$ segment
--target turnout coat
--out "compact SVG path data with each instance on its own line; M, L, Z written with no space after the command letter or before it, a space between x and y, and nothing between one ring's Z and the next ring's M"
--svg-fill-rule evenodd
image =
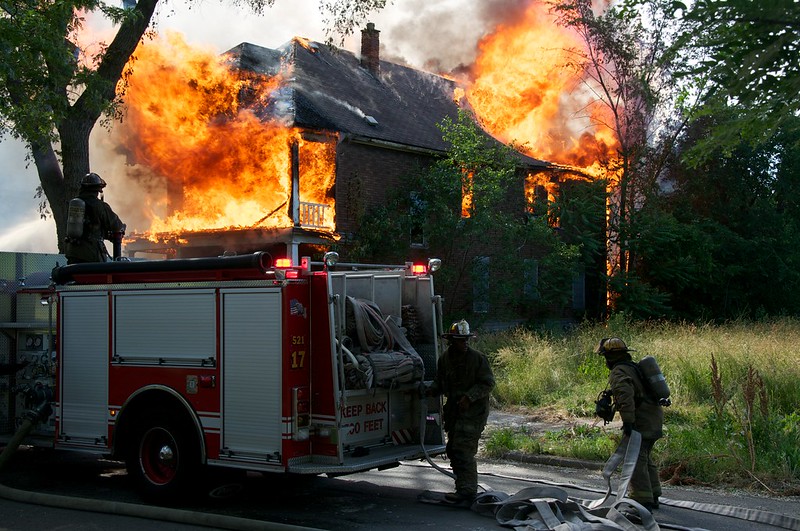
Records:
M662 406L646 392L637 367L631 361L622 361L617 363L611 368L608 379L609 386L613 394L615 407L623 423L628 423L646 439L658 439L663 437L663 421L664 415Z

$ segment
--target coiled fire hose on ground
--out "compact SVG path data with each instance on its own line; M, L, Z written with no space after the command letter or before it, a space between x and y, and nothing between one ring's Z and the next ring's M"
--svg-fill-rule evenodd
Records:
M545 530L562 529L561 525L570 525L569 529L598 529L598 525L604 529L617 530L642 529L646 531L656 531L662 528L690 531L706 531L674 524L659 524L648 510L633 500L625 497L639 451L641 438L639 432L633 431L631 435L623 438L615 452L605 464L602 474L607 485L605 491L583 487L527 478L522 478L480 473L486 475L546 485L541 487L526 487L510 497L507 493L488 490L478 495L471 507L473 511L495 518L500 526L506 527L527 526L526 529ZM764 511L724 505L658 498L660 504L719 515L742 520L766 524L794 531L800 531L800 518ZM427 403L421 383L420 390L421 413L420 428L420 443L427 461L433 468L454 479L453 473L435 464L428 453L424 443L427 414ZM568 496L565 488L604 493L603 498L591 500ZM609 501L613 494L610 478L621 464L620 482L614 501ZM639 515L640 524L633 524L629 519L629 514L621 509L627 506Z
M41 493L15 489L0 483L0 497L15 502L67 509L139 518L221 529L251 531L322 531L320 529L267 522L237 517L169 508L128 503ZM21 425L0 455L0 474L11 457L38 422L46 420L50 413L49 402L45 401L25 414Z

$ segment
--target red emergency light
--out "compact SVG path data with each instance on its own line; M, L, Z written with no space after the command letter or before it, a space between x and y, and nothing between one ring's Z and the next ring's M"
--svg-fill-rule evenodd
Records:
M275 267L281 268L285 268L292 267L292 260L289 258L279 258L275 260Z
M414 264L411 266L412 274L415 275L423 275L427 273L427 267L423 264Z

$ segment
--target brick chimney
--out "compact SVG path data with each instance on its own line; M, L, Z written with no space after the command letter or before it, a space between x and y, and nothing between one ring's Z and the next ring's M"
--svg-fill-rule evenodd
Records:
M365 29L362 30L361 55L361 66L370 72L373 76L378 77L380 73L379 44L379 35L380 31L375 29L374 23L370 22Z

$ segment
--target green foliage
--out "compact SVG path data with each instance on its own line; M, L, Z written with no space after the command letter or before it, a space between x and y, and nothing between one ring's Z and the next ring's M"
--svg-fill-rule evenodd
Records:
M724 117L710 117L692 123L680 141L660 187L643 194L635 212L626 220L615 225L619 231L617 242L625 242L629 268L616 268L607 281L614 298L614 310L638 319L668 318L673 320L722 321L742 317L755 319L767 316L797 315L800 310L800 210L797 203L800 160L800 129L780 128L773 138L757 147L741 142L727 155L716 153L694 167L684 165L682 155L696 145L697 139L712 135L715 125L724 122ZM763 289L768 285L781 285L781 290Z
M731 477L735 476L735 464L725 457L726 451L726 443L717 435L703 428L702 423L697 425L666 427L664 439L660 440L654 448L654 455L664 477L674 477L678 482L693 483L706 483L713 478L717 478L717 484L729 483Z
M463 316L471 311L473 299L462 297L468 294L487 303L495 319L527 312L532 313L552 305L563 307L571 295L572 278L579 260L579 248L563 241L543 217L530 217L525 214L522 177L518 171L518 158L513 149L497 142L482 132L471 114L461 111L457 120L446 119L441 125L444 140L451 144L448 152L431 166L411 173L390 198L385 208L376 209L362 218L357 238L352 244L361 256L375 258L394 254L395 259L405 259L412 244L424 239L425 253L442 259L445 265L437 274L437 290L444 296L446 314ZM538 284L527 283L526 269L534 259L538 264ZM466 214L462 210L462 194L473 198ZM482 315L476 315L473 324L479 324ZM486 261L476 261L474 257L487 257ZM484 278L488 290L481 292ZM466 303L457 306L459 299Z
M0 49L4 50L0 75L0 115L4 118L0 123L0 133L11 133L16 137L25 140L46 141L54 137L55 124L65 117L70 104L65 92L47 88L62 89L74 84L79 79L88 80L89 71L75 60L72 46L66 41L69 32L81 28L83 21L78 12L83 9L92 11L98 8L98 2L80 0L68 2L40 3L35 10L26 2L12 2L0 11Z
M550 216L558 220L561 238L567 243L577 245L581 255L581 262L588 267L594 267L598 261L604 262L606 252L603 229L605 223L606 181L599 179L591 182L581 182L578 186L573 183L562 183L559 190L559 194L550 208Z
M493 431L488 434L485 449L486 454L491 457L502 457L510 452L519 452L531 454L554 455L588 460L603 461L613 452L618 441L606 431L597 427L581 425L576 425L568 428L537 435L524 430L505 428Z
M556 453L555 448L559 448L559 453L568 457L599 461L607 460L619 442L618 434L611 434L606 430L597 426L590 426L577 424L565 429L545 433L541 438L549 443L541 445L551 453Z
M655 206L662 214L654 219L669 219L681 236L671 244L655 240L655 244L642 249L644 277L653 280L663 291L671 293L671 306L677 316L692 319L707 317L730 319L738 316L757 317L761 315L795 315L800 309L797 296L800 280L797 265L800 261L800 212L795 206L798 161L800 157L799 133L781 129L773 140L756 148L740 142L729 157L718 153L693 168L677 163L671 169L672 193L663 196ZM710 118L693 124L681 146L680 154L695 145L695 139L713 134L716 121ZM680 271L680 276L673 278L663 275L666 269ZM643 238L653 239L653 229L643 232ZM780 290L763 289L767 285L782 285ZM665 261L665 268L656 269L657 261Z
M544 453L542 446L536 440L529 436L527 432L508 428L504 428L496 431L489 434L485 445L485 450L486 454L492 457L501 457L511 451L519 451L527 453L536 454Z
M565 385L565 377L563 363L555 359L556 352L548 339L521 329L507 333L508 346L493 352L493 362L496 368L497 393L516 404L541 405L544 397L551 393L553 389L558 389ZM527 370L531 367L546 367L551 370Z
M751 485L761 490L768 490L774 493L800 481L800 454L798 445L800 437L796 414L781 416L774 415L762 418L752 425L743 424L743 420L728 412L722 416L709 415L700 421L690 424L680 424L667 430L667 435L658 445L658 462L667 475L676 475L679 481L689 481L718 484L722 482L737 485Z
M641 319L660 318L669 315L669 308L667 304L668 296L635 274L618 271L608 279L609 290L615 294L615 311L629 314Z
M590 52L575 59L588 72L586 84L604 88L594 105L604 106L613 113L619 143L616 179L609 188L607 235L611 269L600 283L610 291L611 310L640 319L659 318L720 321L739 317L756 318L773 315L797 315L800 310L800 208L797 201L800 160L800 123L797 94L800 89L800 64L797 60L800 38L800 4L791 0L763 3L740 0L704 0L684 4L668 0L623 0L598 13L584 0L562 0L553 5L561 24L578 31ZM591 236L591 225L577 223L588 230L568 230L582 246L584 265L595 251L591 243L605 240ZM571 224L570 211L582 206L565 202L558 214ZM780 290L763 289L767 285L781 285ZM593 269L602 270L602 262L595 262ZM693 117L690 128L685 127L687 117Z
M384 8L387 0L325 0L320 3L320 10L325 15L324 21L329 44L334 44L334 39L338 38L338 46L343 45L346 37L351 35L360 22L367 19L370 14ZM275 0L270 0L271 4Z
M683 125L671 108L681 95L682 87L673 80L671 75L677 55L668 47L678 30L679 22L673 17L674 2L666 0L632 0L605 4L599 14L590 3L583 0L560 0L553 5L559 24L574 30L584 42L585 49L576 53L579 70L585 73L584 82L596 98L591 103L596 116L606 117L597 125L611 129L617 142L613 156L604 161L609 176L608 215L605 231L609 266L607 287L611 294L612 310L625 311L644 318L660 317L669 314L668 294L640 273L637 244L646 229L639 226L638 210L646 203L648 194L658 187L658 179L668 161L675 137Z
M683 11L687 27L674 47L694 52L694 60L686 63L681 71L682 76L695 78L707 104L696 113L697 118L717 114L721 110L727 110L732 101L736 105L735 112L729 113L726 120L717 124L711 134L699 140L690 153L690 159L695 162L716 156L721 150L728 153L743 141L756 146L768 140L780 129L788 125L795 131L800 130L795 119L800 109L800 102L796 96L800 88L800 65L797 60L800 37L800 4L792 0L776 0L768 2L754 2L746 0L699 0L690 3L690 8Z
M450 146L444 158L437 163L442 177L430 191L437 193L449 193L451 199L461 199L462 193L472 195L472 202L468 220L478 227L501 220L506 217L501 213L499 207L515 177L517 164L512 148L494 141L483 133L478 126L475 118L470 112L460 111L456 122L447 117L439 127L443 134L443 139ZM460 210L455 213L461 218Z
M603 325L586 323L564 335L543 334L524 329L481 335L476 346L490 356L498 383L493 396L499 407L513 409L539 407L559 410L590 421L594 416L594 399L606 385L608 372L601 357L594 353L600 337L620 336L635 350L634 358L655 355L670 385L673 405L665 410L665 437L656 445L654 455L665 475L686 482L731 483L775 490L800 483L800 419L798 382L800 367L796 362L796 346L800 340L800 322L787 318L764 321L735 321L723 325L657 322L637 322L618 314ZM617 428L601 428L596 418L594 426L580 420L570 421L570 428L553 433L533 434L527 428L489 434L500 454L529 445L535 452L600 460L607 459L620 439Z

